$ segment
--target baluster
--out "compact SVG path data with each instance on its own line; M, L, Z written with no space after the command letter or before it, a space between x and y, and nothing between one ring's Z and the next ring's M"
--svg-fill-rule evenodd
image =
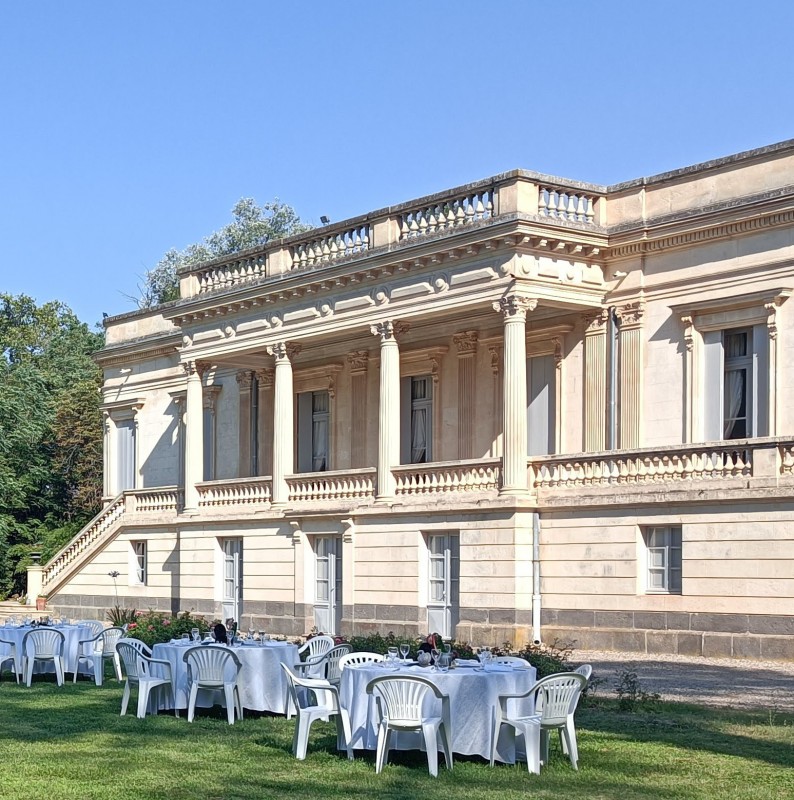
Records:
M586 208L585 216L586 218L586 222L592 224L594 221L594 198L585 198Z
M493 190L488 190L487 195L487 200L485 209L487 218L491 218L493 215L494 209Z
M459 226L465 223L466 219L466 215L463 206L463 201L459 200L456 202L455 221L455 225Z
M563 193L562 191L558 191L557 194L558 198L557 209L557 217L559 218L568 219L567 207L568 209L568 198L567 194Z
M415 237L419 231L419 226L417 220L417 216L418 212L411 214L411 220L409 228L411 237Z
M410 229L408 223L408 215L406 214L401 215L400 238L404 239L408 237Z
M363 229L363 250L368 250L370 243L370 226L366 225Z
M419 235L426 235L427 231L428 224L426 218L426 213L423 209L419 215Z
M476 205L474 211L474 215L476 219L480 220L484 218L485 214L485 209L484 205L482 201L482 194L477 194L479 195L475 195L476 199Z
M538 212L539 216L548 216L547 191L544 187L539 187L538 192Z
M474 196L464 198L466 223L467 224L473 221L475 217L474 200Z

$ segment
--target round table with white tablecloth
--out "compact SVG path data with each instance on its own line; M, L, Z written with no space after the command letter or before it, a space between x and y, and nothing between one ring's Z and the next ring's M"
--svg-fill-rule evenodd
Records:
M490 745L494 711L499 694L519 694L527 691L535 684L536 672L534 667L491 666L487 671L471 666L453 668L446 672L415 666L401 666L395 671L384 664L365 664L345 667L342 673L340 692L341 703L350 715L353 747L374 750L377 744L378 713L374 698L366 693L366 686L373 678L384 676L418 675L428 679L450 698L450 714L452 751L464 755L478 755L490 759ZM509 763L515 762L515 746L513 737L504 734L504 725L497 749L497 759ZM391 739L396 749L422 749L421 734L401 733ZM532 699L516 701L520 713L533 713ZM439 702L432 694L426 701L429 705L428 712Z
M280 664L284 663L291 667L299 660L297 645L272 640L262 643L249 643L231 648L242 664L238 680L238 688L242 706L246 709L284 714L286 710L287 682ZM174 641L168 644L154 644L153 657L170 662L175 683L176 704L178 709L187 709L189 690L187 666L183 658L185 651L195 645L191 642ZM221 702L222 692L200 690L196 701L199 707L208 707Z
M76 668L77 662L79 641L89 639L94 635L90 626L74 625L53 625L47 626L61 632L64 636L64 672L73 673ZM0 653L5 655L11 649L2 644L3 640L13 642L16 646L16 668L18 673L22 674L22 645L25 635L36 627L29 625L16 626L7 624L0 627ZM53 663L37 662L34 668L34 672L49 671L54 671ZM83 662L80 666L81 671L93 674L93 666L89 663Z

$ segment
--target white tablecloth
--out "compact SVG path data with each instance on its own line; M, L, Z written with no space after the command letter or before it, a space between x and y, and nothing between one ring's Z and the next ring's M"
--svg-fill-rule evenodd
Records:
M420 667L402 667L396 672L368 664L347 667L343 670L340 691L340 699L350 716L354 748L375 749L377 742L377 708L374 698L366 694L366 686L373 678L386 675L419 675L429 679L450 698L450 713L452 750L456 753L490 758L490 747L493 713L499 694L518 694L529 690L535 682L535 668L492 667L488 672L466 667L454 668L444 674ZM513 738L503 725L497 752L499 760L509 763L515 762L515 746ZM392 746L398 749L422 749L421 735L401 733L392 737ZM532 713L532 700L518 701L519 713ZM441 704L431 694L429 703Z
M271 642L262 645L258 644L235 646L232 650L242 664L238 680L238 688L242 705L246 709L284 714L286 710L287 682L280 664L294 665L299 659L297 646L284 642ZM153 650L153 657L171 662L172 674L176 684L176 704L178 709L187 709L189 691L187 666L183 659L184 654L193 644L184 645L180 644L155 644ZM197 698L197 706L208 707L222 702L222 693L201 690Z
M76 667L79 641L91 638L93 634L91 628L75 625L66 625L62 626L50 626L64 634L64 672L73 673ZM13 626L5 625L0 627L0 639L16 643L16 664L17 672L21 674L22 670L21 660L23 656L22 645L25 634L34 629L30 626ZM35 672L46 671L55 671L52 663L38 662L34 668ZM93 674L93 665L89 662L81 662L80 667L81 672ZM0 653L7 655L11 649L6 645L0 643ZM32 651L32 646L29 639L28 644Z

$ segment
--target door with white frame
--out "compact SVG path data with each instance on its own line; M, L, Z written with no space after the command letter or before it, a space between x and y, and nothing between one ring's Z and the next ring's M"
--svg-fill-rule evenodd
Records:
M459 616L459 536L455 534L434 534L427 537L429 564L428 574L429 578L427 613L429 632L436 632L441 634L443 638L453 638Z
M342 538L335 536L319 536L314 538L315 572L315 587L314 618L316 629L327 634L336 634L340 632L342 613Z
M221 540L223 562L222 569L222 603L224 620L231 618L239 622L243 610L242 605L243 590L242 569L242 539L236 538L227 538Z

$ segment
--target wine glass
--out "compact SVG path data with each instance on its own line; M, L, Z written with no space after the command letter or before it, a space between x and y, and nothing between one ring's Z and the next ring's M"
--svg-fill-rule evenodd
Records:
M431 649L431 656L434 670L437 670L439 660L440 652L437 646L434 644Z
M255 630L253 626L249 626L247 634L247 639L248 637L249 642L253 643L255 636Z
M408 655L410 651L410 645L406 642L402 642L399 647L400 653L402 657L402 661L405 663L408 659Z
M390 646L388 649L387 657L390 667L394 668L397 664L398 648L395 646Z
M191 636L194 643L198 643L200 640L200 632L199 628L195 627L191 629Z
M265 642L265 631L260 629L259 632L259 636L260 646L263 646Z

